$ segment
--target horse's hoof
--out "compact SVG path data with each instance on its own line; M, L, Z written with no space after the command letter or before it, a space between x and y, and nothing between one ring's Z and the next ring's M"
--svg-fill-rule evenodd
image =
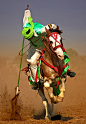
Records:
M58 96L57 99L58 102L62 102L64 97L62 97Z
M64 97L62 97L58 96L58 98L56 95L55 97L51 99L51 102L55 104L59 103L57 102L62 102Z
M51 120L51 116L49 115L50 116L45 116L45 120L49 122Z
M58 102L57 98L59 97L55 96L51 99L51 103L57 104Z

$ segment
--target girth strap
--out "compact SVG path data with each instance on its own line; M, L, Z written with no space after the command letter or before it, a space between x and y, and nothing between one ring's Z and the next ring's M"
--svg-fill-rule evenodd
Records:
M48 63L43 59L43 55L45 51L45 48L42 52L42 53L38 61L40 62L40 60L42 60L44 64L45 64L51 68L55 70L54 71L58 73L58 68L53 66L54 65L51 65Z

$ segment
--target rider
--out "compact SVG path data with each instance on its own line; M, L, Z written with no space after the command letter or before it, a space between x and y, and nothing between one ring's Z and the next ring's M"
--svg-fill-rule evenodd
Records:
M39 59L40 55L39 51L42 52L42 48L44 47L44 43L40 41L42 41L41 33L44 33L44 36L46 36L46 33L43 32L47 32L46 31L45 27L46 28L49 30L50 29L55 29L58 27L54 24L49 24L45 26L42 25L42 24L35 22L37 23L33 23L32 21L33 19L31 18L31 14L30 10L28 10L29 5L27 5L27 9L25 11L23 21L23 27L22 34L25 38L29 40L32 45L32 48L31 46L29 53L28 51L28 56L26 57L28 57L27 61L31 64L31 75L30 73L31 79L34 83L35 81L35 79L34 78L36 74L37 68L37 60ZM73 77L75 76L75 72L72 72L70 69L67 73L68 76ZM35 90L37 87L37 83L35 83L34 88ZM39 82L39 80L37 77L37 82Z

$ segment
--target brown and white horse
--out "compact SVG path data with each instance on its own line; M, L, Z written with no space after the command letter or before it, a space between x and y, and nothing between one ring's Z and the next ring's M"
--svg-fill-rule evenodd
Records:
M54 103L62 102L64 97L65 87L65 83L67 75L67 73L65 73L65 74L61 76L61 74L64 69L64 54L62 48L61 39L61 35L62 31L58 29L60 28L58 26L56 30L48 31L46 28L47 35L48 36L44 37L42 43L43 41L45 45L45 49L41 54L40 58L42 62L41 63L41 76L43 79L43 83L40 83L39 87L38 92L41 97L46 111L46 115L45 118L50 119L52 115L53 117L54 111ZM49 114L48 104L48 101L45 96L44 91L44 86L47 89L50 100L51 98L52 108L52 112L53 113ZM54 85L59 85L60 94L58 95L54 95L52 86L56 86ZM57 84L58 77L59 79L58 83ZM44 55L43 53L44 51Z

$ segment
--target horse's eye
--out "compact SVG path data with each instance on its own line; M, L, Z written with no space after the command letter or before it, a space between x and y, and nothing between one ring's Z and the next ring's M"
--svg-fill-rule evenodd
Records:
M54 42L50 41L50 45L51 44Z

